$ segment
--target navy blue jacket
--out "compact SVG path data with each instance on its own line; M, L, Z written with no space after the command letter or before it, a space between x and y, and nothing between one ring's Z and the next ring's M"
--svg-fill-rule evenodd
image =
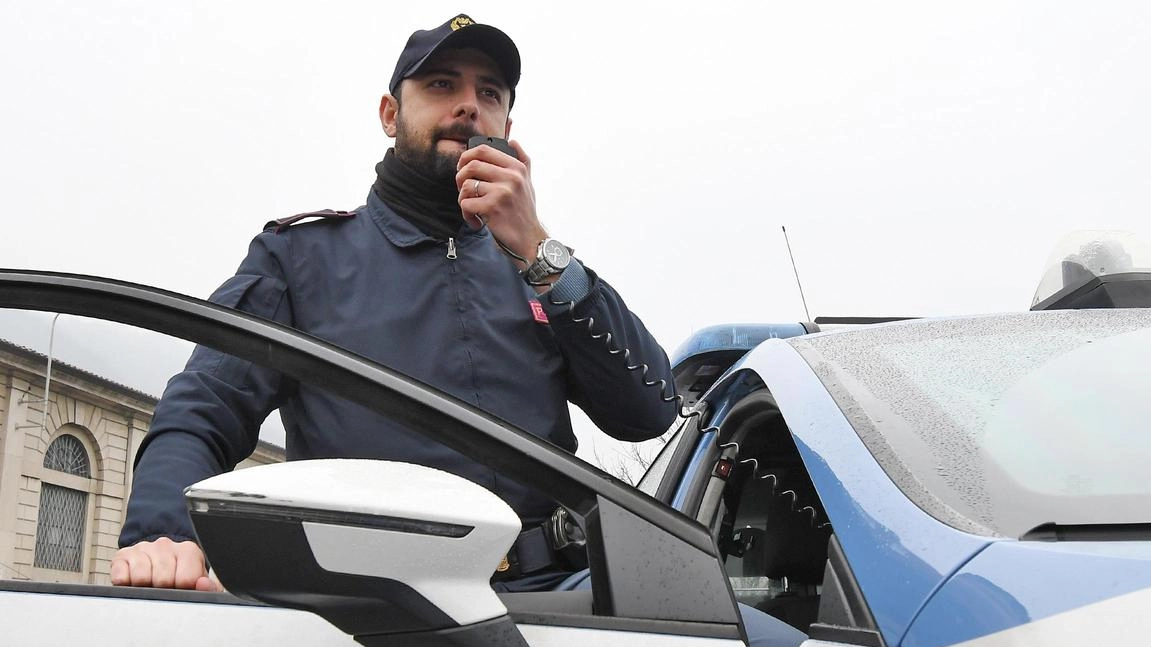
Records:
M572 453L577 447L565 401L579 405L599 427L615 438L635 442L664 432L675 418L675 405L661 401L659 387L643 386L640 371L627 371L621 354L612 355L566 309L537 296L497 247L487 229L461 228L452 259L444 242L434 240L397 215L373 194L354 216L269 228L255 238L237 273L212 294L211 301L292 326L374 360L471 403ZM183 372L170 379L137 457L132 491L120 545L158 538L195 539L181 491L196 481L232 468L254 450L261 422L278 407L285 425L287 458L362 457L420 463L462 475L497 493L529 524L539 522L555 508L548 498L496 473L465 456L408 431L392 421L327 392L217 351L197 346ZM650 364L649 378L673 382L666 354L610 286L586 269L590 290L576 305L576 318L593 315L597 332L611 331L614 343L632 350L632 359ZM540 323L533 314L532 301L542 301L549 323Z

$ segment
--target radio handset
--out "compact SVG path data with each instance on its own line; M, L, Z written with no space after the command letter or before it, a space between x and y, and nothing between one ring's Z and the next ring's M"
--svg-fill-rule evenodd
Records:
M514 158L518 159L518 155L510 145L507 140L502 138L479 135L471 137L468 141L468 149L476 148L481 145L487 145Z

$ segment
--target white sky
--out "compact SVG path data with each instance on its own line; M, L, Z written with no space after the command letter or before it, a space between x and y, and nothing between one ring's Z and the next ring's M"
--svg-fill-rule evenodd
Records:
M202 297L231 274L264 221L311 209L352 209L363 202L388 141L379 128L376 107L408 33L437 25L462 10L509 33L524 57L512 132L532 157L540 214L550 230L619 290L669 351L694 330L714 323L796 321L804 315L779 227L787 225L812 315L941 315L1026 309L1054 243L1071 229L1125 228L1151 241L1151 5L1144 2L788 2L645 3L431 2L205 2L5 0L0 15L0 266L68 271L136 281ZM120 347L146 344L62 317L57 356L156 394L187 351L150 351L142 361L127 359ZM0 315L0 336L46 351L46 316Z

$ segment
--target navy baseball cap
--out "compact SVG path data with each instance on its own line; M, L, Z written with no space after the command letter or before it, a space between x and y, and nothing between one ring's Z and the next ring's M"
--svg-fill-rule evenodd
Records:
M514 104L516 86L520 77L520 57L516 45L505 33L494 27L477 23L465 14L460 14L434 29L416 31L410 37L398 60L389 85L389 91L394 95L401 82L419 71L420 67L435 53L450 48L474 48L484 52L494 60L502 72L511 92L510 104Z

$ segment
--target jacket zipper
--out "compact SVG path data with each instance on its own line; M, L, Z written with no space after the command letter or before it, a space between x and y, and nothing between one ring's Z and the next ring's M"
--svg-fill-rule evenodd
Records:
M454 238L449 237L447 243L448 248L446 258L454 260L457 259L457 253Z

